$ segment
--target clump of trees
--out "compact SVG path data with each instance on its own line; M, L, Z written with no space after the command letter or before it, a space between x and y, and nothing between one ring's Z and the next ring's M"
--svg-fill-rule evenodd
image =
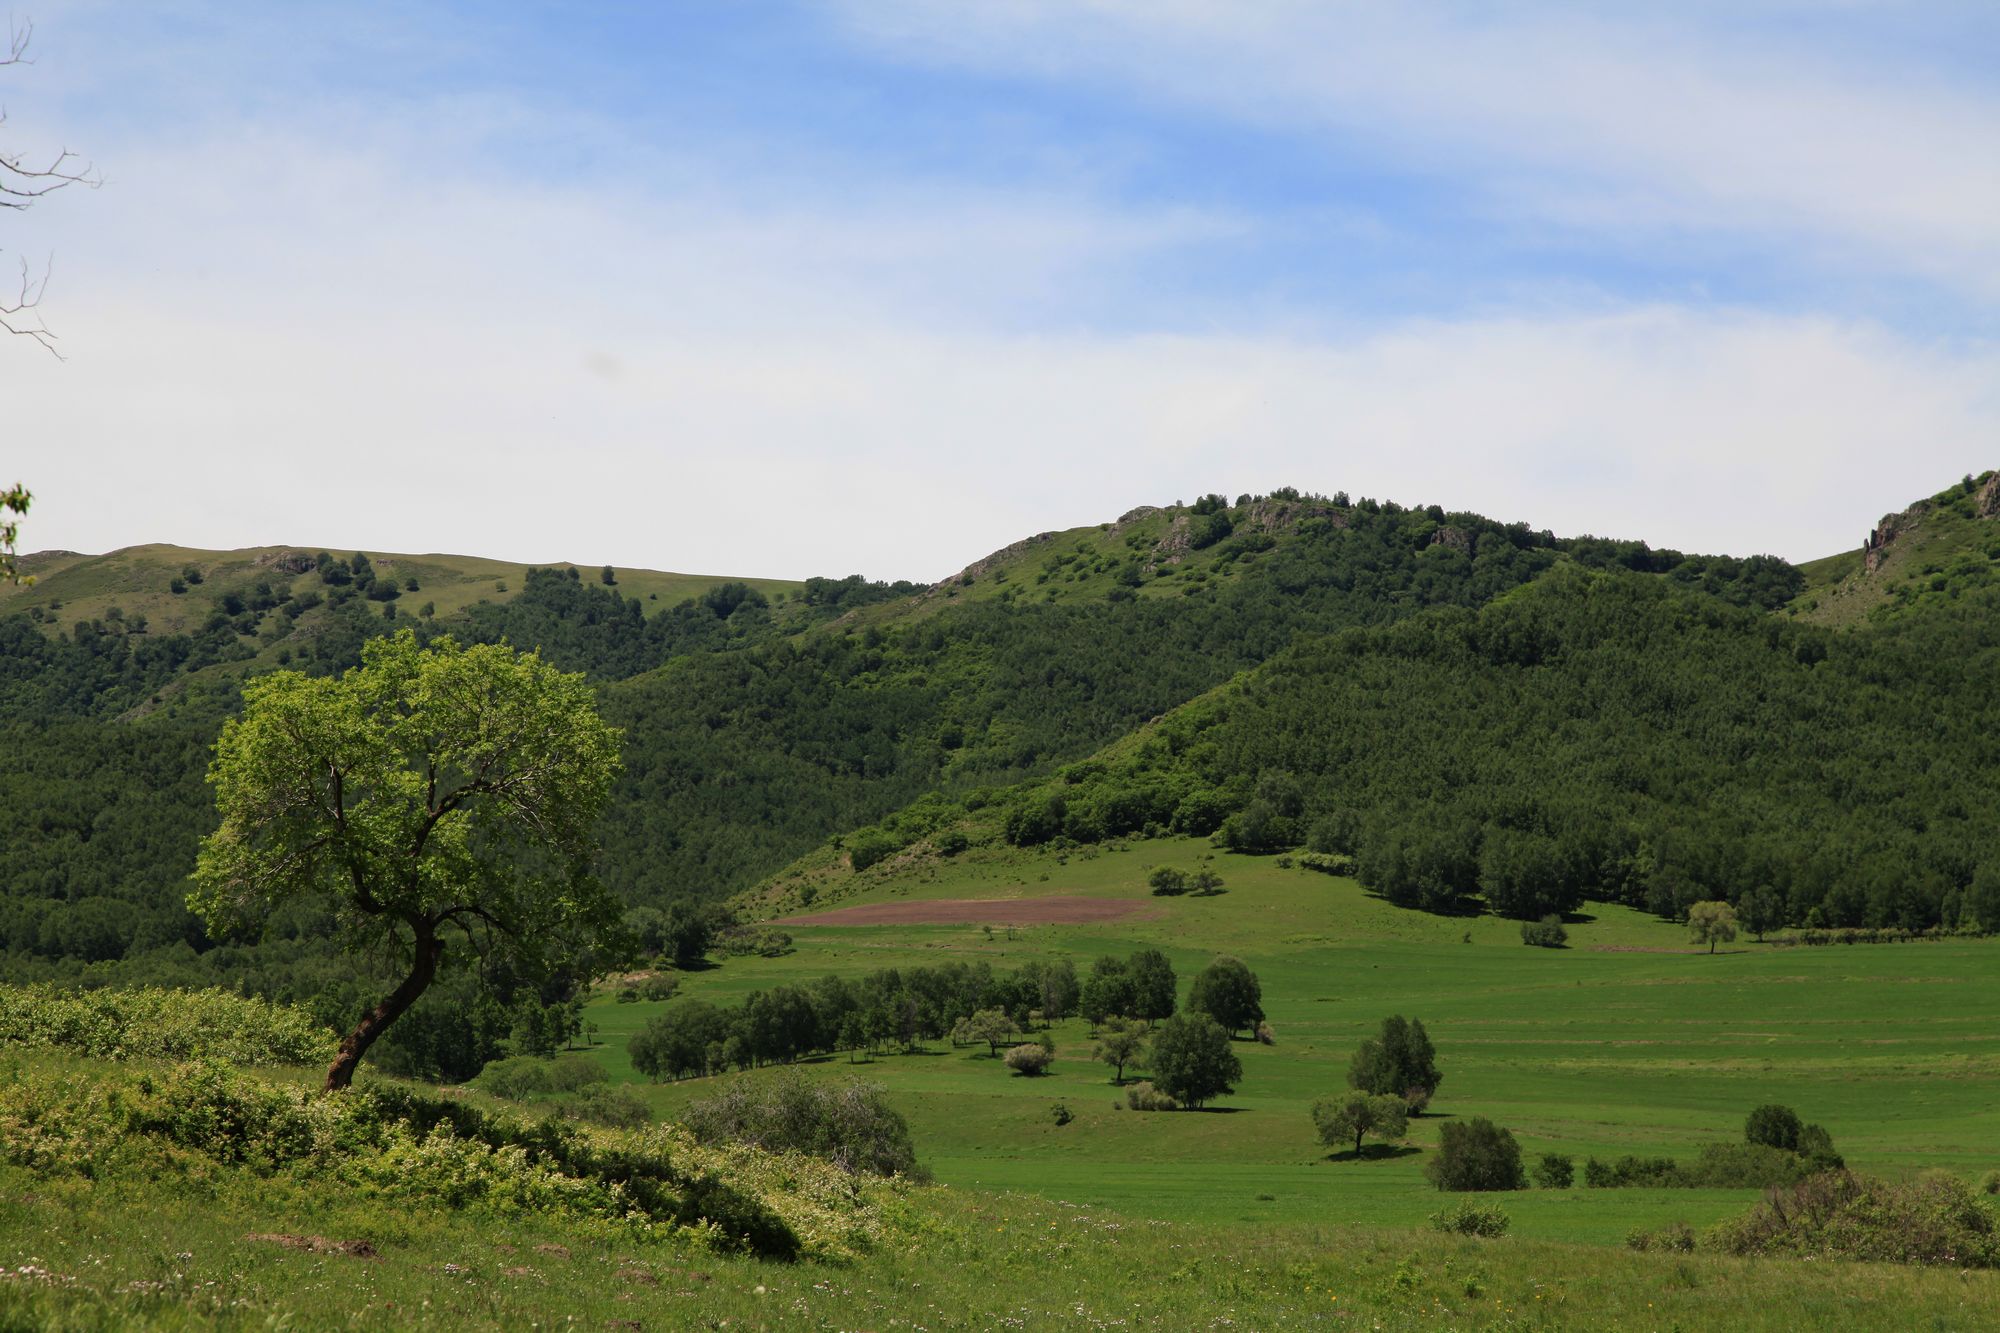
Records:
M1645 1158L1626 1156L1609 1163L1587 1158L1584 1169L1585 1185L1594 1188L1656 1187L1703 1188L1771 1188L1787 1186L1815 1174L1845 1167L1829 1132L1820 1125L1803 1123L1792 1108L1775 1103L1756 1107L1746 1119L1743 1142L1705 1144L1691 1163L1669 1157Z
M1158 949L1141 949L1123 960L1102 956L1093 963L1089 977L1080 986L1077 1002L1081 1014L1094 1030L1112 1016L1136 1019L1149 1025L1174 1014L1177 1004L1177 977L1168 958Z

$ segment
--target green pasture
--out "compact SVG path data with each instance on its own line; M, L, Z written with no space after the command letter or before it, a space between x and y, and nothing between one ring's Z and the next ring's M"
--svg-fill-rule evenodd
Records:
M1277 1045L1238 1044L1245 1074L1237 1093L1209 1112L1164 1114L1125 1111L1080 1019L1055 1025L1058 1061L1046 1078L1016 1078L983 1052L940 1044L916 1054L821 1060L808 1067L828 1077L859 1073L886 1085L910 1120L921 1155L945 1183L1016 1190L1158 1218L1414 1226L1439 1205L1420 1168L1446 1116L1485 1115L1512 1129L1528 1154L1596 1155L1693 1155L1703 1143L1738 1139L1751 1106L1780 1100L1827 1127L1853 1166L1896 1174L1936 1165L1970 1173L2000 1164L2000 976L1990 941L1785 948L1742 939L1711 956L1688 945L1683 929L1626 909L1592 904L1559 951L1523 947L1516 923L1489 918L1442 918L1390 907L1349 881L1177 840L1135 843L1092 855L974 853L899 882L863 900L1083 895L1139 899L1140 914L1086 926L789 926L796 948L783 958L734 958L683 976L681 994L723 1003L783 983L961 958L1008 968L1030 959L1068 956L1083 970L1094 956L1159 946L1171 956L1183 985L1218 952L1241 955L1259 975ZM1353 1047L1391 1012L1422 1018L1436 1043L1444 1079L1431 1114L1412 1123L1411 1151L1362 1161L1328 1159L1308 1118L1313 1100L1342 1088ZM1615 1243L1631 1228L1682 1220L1698 1225L1747 1206L1752 1191L1585 1190L1531 1191L1505 1200L1521 1235ZM624 1044L662 1005L618 1002L607 991L587 1011L613 1076L637 1081ZM1206 865L1223 875L1227 891L1214 897L1152 899L1143 883L1153 864ZM650 1089L664 1114L714 1089L710 1078ZM1075 1117L1056 1126L1058 1101Z

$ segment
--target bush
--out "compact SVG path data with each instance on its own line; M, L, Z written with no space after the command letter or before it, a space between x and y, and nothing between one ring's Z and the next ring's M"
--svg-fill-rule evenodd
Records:
M818 1082L794 1071L761 1082L739 1079L716 1096L691 1103L681 1121L699 1142L736 1141L772 1151L796 1151L827 1160L847 1171L886 1175L913 1175L917 1164L905 1119L885 1102L881 1086L853 1080L836 1083Z
M1499 1191L1526 1188L1518 1145L1511 1133L1481 1116L1462 1123L1447 1122L1441 1126L1437 1153L1425 1164L1425 1175L1438 1189L1456 1191Z
M1351 877L1356 873L1356 864L1353 856L1343 853L1311 851L1297 854L1293 859L1298 866L1332 876Z
M1130 1086L1126 1091L1126 1104L1130 1109L1138 1111L1171 1111L1180 1109L1180 1102L1174 1097L1157 1089L1151 1081L1141 1081Z
M1544 1189L1567 1189L1572 1186L1574 1178L1573 1158L1557 1154L1542 1154L1534 1171L1535 1184Z
M1676 1222L1655 1231L1636 1228L1626 1234L1625 1242L1628 1248L1641 1252L1691 1253L1697 1246L1693 1230L1684 1222Z
M678 991L679 979L674 976L662 973L656 973L642 980L637 987L639 996L644 1000L658 1002L670 999Z
M1964 1180L1945 1172L1929 1172L1914 1181L1895 1183L1842 1171L1817 1174L1786 1189L1773 1191L1747 1214L1718 1224L1704 1236L1704 1245L1733 1255L1779 1255L1978 1268L2000 1267L2000 1223Z
M1788 1107L1776 1104L1765 1104L1754 1109L1747 1118L1745 1128L1745 1142L1752 1144L1759 1144L1790 1151L1798 1151L1802 1124L1795 1111Z
M1150 876L1148 882L1154 896L1179 896L1187 892L1187 879L1185 873L1173 867L1162 866L1154 870Z
M1497 1238L1505 1234L1509 1228L1511 1220L1503 1210L1494 1205L1478 1205L1463 1201L1429 1216L1429 1226L1435 1231L1452 1234Z
M2000 1195L2000 1170L1990 1170L1980 1179L1979 1188L1982 1193L1989 1195Z
M1053 1061L1053 1052L1038 1044L1030 1043L1015 1046L1009 1049L1003 1058L1006 1066L1017 1074L1032 1077L1042 1075Z
M652 1117L647 1103L630 1086L622 1085L597 1085L586 1087L557 1103L560 1113L567 1118L618 1129L637 1129L651 1122Z
M1534 922L1525 922L1519 927L1523 943L1530 946L1550 948L1560 948L1566 946L1567 932L1559 916L1552 914Z

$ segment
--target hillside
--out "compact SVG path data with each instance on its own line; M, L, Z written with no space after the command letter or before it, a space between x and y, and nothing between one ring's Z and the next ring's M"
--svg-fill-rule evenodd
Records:
M2000 500L2000 472L1986 472L1879 520L1861 548L1801 565L1806 585L1790 608L1799 617L1830 626L1850 626L1957 597L2000 580Z

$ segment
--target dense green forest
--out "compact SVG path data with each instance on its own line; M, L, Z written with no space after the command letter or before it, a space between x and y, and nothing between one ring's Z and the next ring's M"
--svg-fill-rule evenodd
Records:
M160 634L116 613L60 626L41 609L0 618L0 794L8 803L0 941L10 977L224 984L304 1004L335 1021L380 987L377 961L334 955L315 911L287 914L262 941L211 940L181 904L196 842L214 822L203 777L209 745L247 673L279 667L329 674L352 665L368 637L398 628L535 649L596 681L604 714L624 730L624 771L603 834L603 878L634 908L719 900L844 834L858 864L931 830L942 812L1006 803L1019 842L1160 829L1220 833L1237 846L1308 843L1358 855L1384 890L1438 907L1507 878L1544 883L1559 863L1559 907L1593 894L1674 907L1693 894L1777 893L1788 917L1929 923L1961 914L1990 855L1991 707L1969 687L1988 658L1991 610L1976 594L1886 628L1843 634L1788 619L1806 578L1780 559L1701 557L1425 508L1284 493L1229 502L1216 495L1055 545L1026 543L936 589L828 578L769 595L735 582L664 608L568 568L531 570L513 596L437 617L410 579L379 576L365 555L304 557L236 587L177 587L212 608L190 633ZM440 993L400 1027L386 1058L418 1072L462 1071L509 1045L543 1049L573 1026L561 980L482 1001ZM1079 763L1150 720L1173 714L1138 751L1106 769Z
M2000 691L2000 589L1985 587L1858 635L1757 614L1624 573L1564 568L1473 613L1453 607L1389 626L1303 640L1238 682L1177 711L1114 762L1082 764L1008 797L1005 836L1021 844L1169 831L1211 835L1234 850L1276 852L1300 846L1353 858L1363 882L1401 904L1451 912L1476 905L1528 919L1608 899L1679 917L1695 900L1731 900L1752 927L2000 925Z

